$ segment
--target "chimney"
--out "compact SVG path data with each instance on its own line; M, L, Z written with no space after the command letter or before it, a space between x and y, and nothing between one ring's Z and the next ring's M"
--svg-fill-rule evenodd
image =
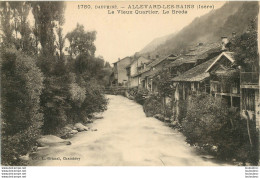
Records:
M120 61L120 58L118 58L118 61Z
M159 57L158 53L156 56L156 59L160 58Z
M222 36L224 37L221 37L221 40L222 50L226 50L226 45L229 41L227 37L226 36Z

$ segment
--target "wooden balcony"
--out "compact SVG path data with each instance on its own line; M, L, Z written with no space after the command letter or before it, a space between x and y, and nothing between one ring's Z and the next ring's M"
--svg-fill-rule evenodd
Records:
M257 72L241 72L240 75L240 84L241 86L239 87L244 88L253 88L258 89L259 87L259 73Z

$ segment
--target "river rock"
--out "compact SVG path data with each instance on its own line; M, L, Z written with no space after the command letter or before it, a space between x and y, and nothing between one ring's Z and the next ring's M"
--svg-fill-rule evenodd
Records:
M71 129L70 134L74 134L73 135L78 133L78 131L76 130L72 130Z
M169 123L170 121L170 119L168 118L164 118L164 121Z
M128 99L133 100L134 100L134 97L131 95L129 95Z
M58 137L59 135L62 139L66 139L70 137L70 133L72 130L73 129L69 126L64 126L66 127L61 128L58 134Z
M155 117L155 118L160 120L164 120L164 116L161 114L157 114L153 116Z
M29 153L28 153L25 155L19 156L19 159L25 161L29 161L30 157L29 159Z
M88 123L92 123L94 122L90 119L89 119L85 122Z
M56 136L52 135L45 135L43 136L37 140L38 146L42 147L51 146L67 145L71 145L71 142L60 138Z
M170 123L171 128L172 127L176 127L178 124L178 122L176 121L174 121Z
M88 131L88 128L82 124L81 123L77 123L73 126L75 126L76 130L80 132L84 131Z
M102 113L93 113L93 118L96 119L103 119L103 117Z
M96 117L95 115L94 119L103 119L105 117L101 116Z

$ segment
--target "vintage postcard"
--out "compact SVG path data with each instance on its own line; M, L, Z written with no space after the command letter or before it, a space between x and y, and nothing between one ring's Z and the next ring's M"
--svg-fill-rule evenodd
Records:
M0 30L1 104L1 166L8 166L257 166L259 162L259 122L260 124L258 29L259 1L130 1L93 1L89 2L83 1L0 1L1 26Z

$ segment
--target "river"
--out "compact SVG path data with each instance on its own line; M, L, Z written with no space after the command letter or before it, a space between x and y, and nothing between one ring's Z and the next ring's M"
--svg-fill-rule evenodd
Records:
M133 101L121 96L107 95L109 102L108 109L103 113L104 119L95 120L90 126L92 128L98 130L95 131L80 132L70 139L72 145L65 145L40 149L37 154L41 159L31 161L30 165L37 166L58 166L62 165L67 166L218 166L224 164L217 163L210 159L206 159L196 153L193 147L189 146L185 141L185 137L177 131L169 127L164 123L152 117L146 117L141 106ZM73 160L66 160L66 158L75 159ZM47 160L50 159L57 159L58 160Z

